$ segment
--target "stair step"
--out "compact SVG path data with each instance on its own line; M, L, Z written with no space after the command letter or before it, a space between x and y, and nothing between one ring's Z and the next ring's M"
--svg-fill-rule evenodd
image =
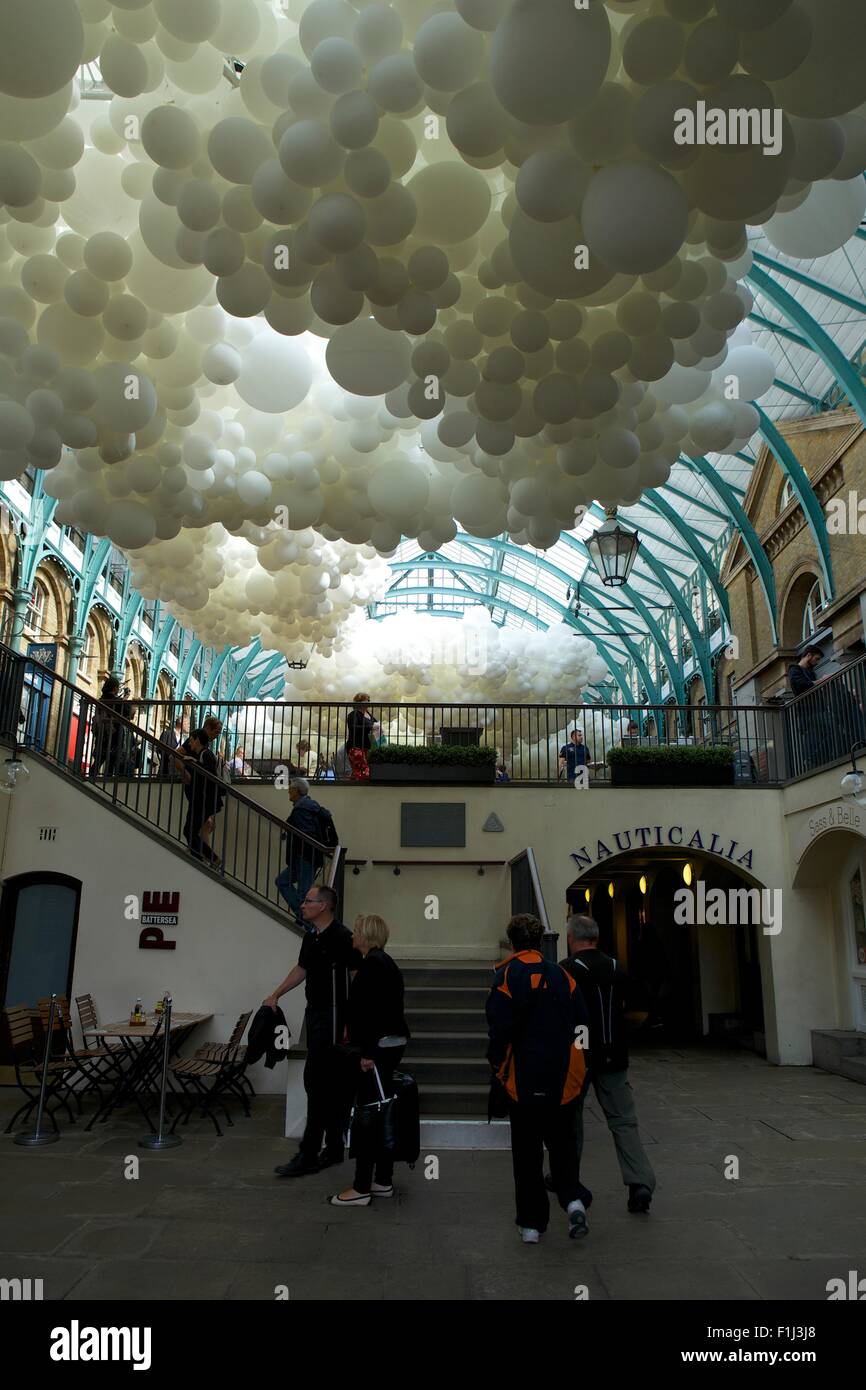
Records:
M410 1010L431 1008L436 1009L448 1009L475 1010L483 1019L486 1001L489 993L489 989L475 989L466 987L446 988L417 987L410 985L405 988L404 997L405 1007Z
M470 988L487 994L492 976L492 963L471 967L462 963L452 967L442 964L430 966L401 966L405 988L443 989Z
M485 1085L459 1084L446 1085L433 1083L425 1084L419 1095L421 1116L434 1116L446 1118L467 1116L487 1119L489 1087Z
M412 1036L406 1050L406 1056L414 1060L416 1054L424 1058L438 1058L443 1057L476 1060L485 1056L487 1044L486 1032L436 1032L416 1031L412 1028Z
M407 1068L416 1079L420 1088L428 1083L447 1085L469 1084L486 1086L489 1082L490 1074L489 1064L483 1057L475 1058L444 1054L433 1056L412 1056L407 1062Z
M837 1070L840 1074L866 1084L866 1057L852 1056L843 1056L839 1058Z
M443 1008L416 1008L408 1007L405 1011L412 1035L444 1031L487 1035L487 1023L483 1009Z

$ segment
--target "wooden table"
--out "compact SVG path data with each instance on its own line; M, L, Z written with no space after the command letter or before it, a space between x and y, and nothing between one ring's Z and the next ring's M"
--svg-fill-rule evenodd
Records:
M105 1122L113 1111L127 1098L135 1102L149 1125L153 1128L150 1115L141 1096L158 1090L164 1034L162 1014L148 1013L144 1024L133 1024L127 1019L83 1030L85 1038L90 1036L102 1040L117 1039L129 1065L126 1070L118 1067L118 1081L111 1096L101 1104L85 1128L89 1131L97 1120ZM186 1013L172 1011L170 1034L170 1055L175 1055L194 1028L213 1017L213 1013Z

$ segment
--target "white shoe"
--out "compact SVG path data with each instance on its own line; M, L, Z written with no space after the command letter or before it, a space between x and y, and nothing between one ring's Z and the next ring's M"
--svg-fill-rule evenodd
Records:
M522 1242L525 1244L535 1244L539 1243L541 1233L536 1229L533 1228L519 1227Z
M569 1237L573 1239L580 1239L588 1234L588 1226L584 1204L579 1200L574 1200L567 1206L567 1213L569 1220Z
M394 1188L392 1184L386 1185L381 1185L374 1182L371 1185L371 1195L375 1197L384 1198L390 1198L394 1196Z
M371 1198L369 1194L360 1194L356 1193L354 1196L345 1198L338 1194L333 1195L328 1198L330 1205L340 1207L364 1207L369 1206L371 1202Z

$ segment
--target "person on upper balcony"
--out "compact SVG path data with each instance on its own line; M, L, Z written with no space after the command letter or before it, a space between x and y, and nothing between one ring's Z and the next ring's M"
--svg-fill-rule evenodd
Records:
M574 728L571 733L569 742L561 747L559 751L559 777L573 783L580 769L588 766L588 751L584 742L582 729Z
M346 727L347 734L345 746L347 756L352 770L351 779L357 781L368 780L370 775L367 754L372 745L374 721L370 711L370 696L362 692L353 697L353 707L347 718Z
M816 682L815 668L823 661L823 653L820 647L814 646L808 646L798 660L788 668L788 677L792 695L797 696L811 690Z

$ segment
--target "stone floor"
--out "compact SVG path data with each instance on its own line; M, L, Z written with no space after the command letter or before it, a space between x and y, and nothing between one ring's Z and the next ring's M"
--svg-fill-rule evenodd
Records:
M513 1224L509 1154L440 1151L438 1178L425 1177L424 1155L414 1171L398 1169L399 1197L363 1210L336 1212L324 1198L350 1181L350 1167L299 1180L278 1180L271 1170L296 1147L281 1137L281 1102L264 1098L220 1140L209 1121L193 1119L180 1149L154 1154L136 1147L145 1125L132 1114L88 1134L61 1121L62 1141L39 1151L0 1144L0 1278L43 1278L45 1299L273 1299L282 1285L291 1300L372 1299L450 1300L574 1299L582 1284L591 1299L825 1300L827 1279L866 1272L866 1086L811 1069L775 1068L748 1054L669 1050L637 1057L631 1071L644 1140L657 1173L658 1189L650 1218L628 1216L612 1145L593 1098L587 1103L585 1180L595 1191L588 1238L577 1244L567 1240L559 1211L539 1246L522 1247ZM12 1090L0 1091L0 1117L5 1125L18 1102ZM139 1159L139 1177L124 1177L128 1154ZM739 1178L724 1177L732 1156L739 1161Z

